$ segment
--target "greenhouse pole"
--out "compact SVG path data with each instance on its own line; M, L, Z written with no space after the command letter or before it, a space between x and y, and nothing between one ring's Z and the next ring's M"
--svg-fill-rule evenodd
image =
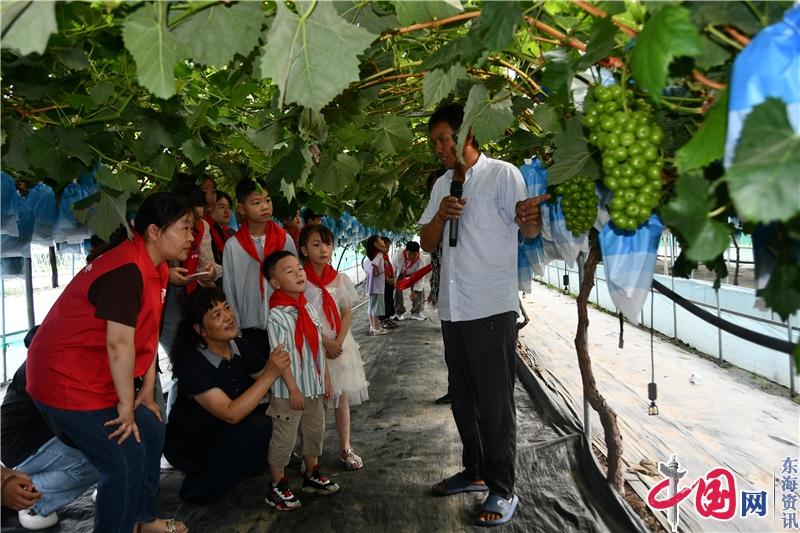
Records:
M32 259L29 257L24 259L25 292L26 296L26 302L28 321L28 329L32 329L35 325L35 319L32 274Z
M722 364L724 359L723 359L722 336L722 330L718 325L718 344L719 364ZM719 295L719 288L715 289L716 303L717 317L721 319L721 311Z

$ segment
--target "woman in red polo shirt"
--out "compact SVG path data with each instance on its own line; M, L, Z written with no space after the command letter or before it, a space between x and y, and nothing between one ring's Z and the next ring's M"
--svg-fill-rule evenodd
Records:
M144 200L134 220L134 236L107 251L86 266L67 286L42 323L28 351L27 366L27 390L36 403L83 453L100 473L94 527L98 532L145 533L184 533L189 530L180 521L157 519L155 509L165 431L160 411L154 400L156 353L162 307L168 279L167 260L185 260L192 242L192 213L184 199L168 193L155 193ZM141 387L137 392L134 387L134 378L141 378Z

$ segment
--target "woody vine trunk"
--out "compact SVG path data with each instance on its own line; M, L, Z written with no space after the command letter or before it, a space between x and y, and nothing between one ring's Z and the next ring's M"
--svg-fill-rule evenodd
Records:
M592 408L598 413L604 430L604 434L607 451L607 480L619 494L624 494L624 484L622 464L622 439L617 422L617 415L597 389L587 345L587 335L589 322L588 315L588 300L594 284L594 277L600 254L598 235L596 229L591 229L589 236L590 248L584 267L584 275L577 300L578 322L575 340L575 344L581 375L584 394Z

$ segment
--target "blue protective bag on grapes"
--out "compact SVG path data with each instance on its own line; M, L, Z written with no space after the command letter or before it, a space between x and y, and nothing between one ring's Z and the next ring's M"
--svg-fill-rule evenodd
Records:
M650 290L656 265L658 247L664 226L659 217L655 213L634 232L618 230L612 223L606 224L600 232L599 238L608 290L614 304L631 323L638 324L640 312Z
M33 210L26 198L17 195L18 201L17 236L5 235L0 236L0 257L18 257L31 258L31 253L30 246L32 237L35 219Z
M518 232L518 287L521 292L532 292L532 279L535 274L543 277L545 264L543 246L541 237L529 238ZM547 187L547 170L543 167L539 158L534 157L519 168L525 182L528 197L545 194Z
M1 178L0 187L0 234L14 237L18 236L17 220L19 213L19 205L20 199L14 180L8 173L0 173Z
M87 228L77 220L73 212L73 205L77 202L89 196L85 189L75 180L66 186L62 192L59 203L57 218L54 231L54 241L58 243L81 243L91 235Z
M55 191L49 186L40 182L29 190L27 201L33 212L34 218L34 225L31 239L33 243L48 246L53 246L53 237L56 218L56 204Z
M581 251L588 251L588 239L587 234L576 237L567 229L566 221L561 204L560 196L557 201L542 204L542 223L541 236L543 248L544 265L554 260L562 260L570 267L574 267L577 258Z
M796 6L786 12L782 20L761 30L739 54L734 63L730 88L728 121L724 160L726 167L732 162L738 140L746 118L753 107L765 101L769 97L778 97L787 104L787 116L795 132L800 133L800 6Z

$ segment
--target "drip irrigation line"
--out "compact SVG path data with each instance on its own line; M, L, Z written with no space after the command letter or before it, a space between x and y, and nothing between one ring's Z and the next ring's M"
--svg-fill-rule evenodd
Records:
M720 318L690 302L684 298L657 281L653 280L652 287L684 309L696 316L728 333L743 339L777 351L792 354L795 346L793 343L750 330Z

